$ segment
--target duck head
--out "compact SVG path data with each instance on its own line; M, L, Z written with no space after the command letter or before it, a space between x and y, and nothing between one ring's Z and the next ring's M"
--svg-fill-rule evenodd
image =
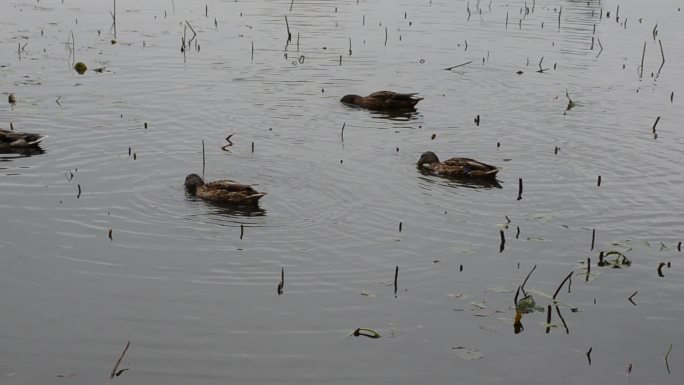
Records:
M348 104L357 105L359 105L362 99L363 99L360 95L348 94L350 95L346 95L341 98L340 102Z
M418 162L417 163L418 167L420 167L426 164L430 165L435 163L439 163L439 160L437 156L434 152L428 151L422 154Z
M197 187L203 186L205 183L204 181L199 175L195 174L191 174L186 177L184 184L187 191L193 194L196 192Z

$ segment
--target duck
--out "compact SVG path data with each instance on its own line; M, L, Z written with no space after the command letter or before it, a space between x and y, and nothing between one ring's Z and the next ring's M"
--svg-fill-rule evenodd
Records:
M46 135L31 133L24 133L10 130L0 129L0 153L22 153L26 152L30 153L32 149L40 150L39 143L47 137Z
M362 96L351 94L343 96L340 101L344 103L372 110L410 110L414 109L417 103L424 98L415 97L416 93L398 93L391 91L378 91L366 96Z
M499 170L497 167L483 163L473 159L467 158L462 158L454 157L441 162L434 152L428 151L423 153L417 163L419 170L430 172L439 175L463 178L469 178L494 179Z
M203 199L216 202L240 205L256 205L261 198L267 194L259 192L249 185L243 184L230 180L221 180L205 183L204 179L196 174L191 174L186 177L184 184L187 191L191 194Z

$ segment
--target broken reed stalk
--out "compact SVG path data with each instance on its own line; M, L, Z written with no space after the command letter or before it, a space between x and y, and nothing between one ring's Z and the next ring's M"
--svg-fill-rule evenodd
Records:
M656 126L658 123L661 117L659 116L658 116L655 121L652 128L652 131L655 135L656 131Z
M190 29L193 33L193 37L188 41L188 47L190 47L193 40L196 38L197 34L194 29L189 23L186 19L185 22Z
M118 358L110 374L110 379L113 379L117 372L117 370L120 364L130 345L130 341L128 341L124 349L121 354Z
M290 32L288 20L286 15L285 14L285 19L287 31L287 43L290 43L291 41L291 32Z
M558 294L565 283L567 281L571 279L573 272L570 272L561 283L554 294L552 298L555 300Z
M644 64L645 52L646 46L646 42L644 42L642 54L640 69L640 73L639 78L641 79L643 76Z
M559 306L556 305L555 308L558 315L561 320L564 327L566 331L566 334L569 334L569 329L565 320L561 313Z
M522 199L523 187L523 182L522 178L519 178L519 192L517 200L521 200Z
M341 139L343 143L344 141L344 131L346 124L346 122L344 122L341 130Z
M597 179L597 187L600 187L601 183L601 176L599 175Z
M205 172L205 167L206 163L205 154L205 144L203 139L202 142L202 174L204 178Z
M500 230L500 236L501 240L500 247L500 252L503 252L505 248L505 238L504 231L502 230Z
M278 285L277 287L277 291L278 295L282 295L283 294L284 284L284 267L281 267L281 280Z
M657 75L659 75L665 63L665 58L663 49L661 40L660 39L658 40L659 44L661 53L662 61L661 65L658 70Z
M111 17L112 15L113 22L112 26L114 34L114 38L116 39L116 0L113 0L113 12L111 12Z
M591 365L591 353L593 349L593 347L590 347L588 351L587 350L586 355L588 359L589 365Z
M351 37L349 37L349 56L353 55L352 54L352 44Z
M546 323L547 327L546 326L546 331L547 335L550 331L551 321L551 309L552 309L551 305L548 305L547 308L547 319Z
M672 349L672 344L670 344L668 351L665 356L665 358L666 368L668 372L668 374L671 374L671 371L670 371L668 358L670 353Z
M585 282L588 282L591 272L591 259L589 256L587 259L587 270L586 275Z
M509 15L507 11L505 25L505 29L507 29L509 16Z
M398 266L395 267L394 285L394 290L395 298L396 298L398 286L397 287L398 275Z
M254 44L252 40L251 45L251 59L253 62L254 56Z
M386 48L388 37L388 30L386 26L385 29L385 40L384 45Z
M595 239L595 229L592 229L592 235L591 246L590 250L593 251L594 247Z
M561 21L562 5L559 10L558 19L558 29L560 32L561 25Z
M402 223L400 220L399 225L399 232L403 231L402 230Z
M535 264L524 280L520 288L523 292L526 296L524 288L528 280L535 269L536 269L537 265Z
M292 0L290 6L289 10L291 13L293 5L294 1L295 0Z
M467 65L472 63L473 62L472 60L461 64L460 64L450 67L444 68L444 70L452 70L452 69Z
M638 291L636 291L626 299L628 299L628 301L629 301L636 306L637 305L633 302L633 298L638 294Z

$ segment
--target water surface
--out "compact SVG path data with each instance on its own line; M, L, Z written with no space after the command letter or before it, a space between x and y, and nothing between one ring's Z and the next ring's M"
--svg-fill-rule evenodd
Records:
M682 232L682 145L683 16L676 1L650 3L601 1L519 2L411 1L118 1L115 37L108 2L41 1L0 3L0 94L16 94L17 104L0 103L0 126L47 134L42 154L26 157L0 154L0 383L12 384L104 382L127 340L133 341L121 365L131 369L113 382L161 384L214 383L477 383L492 384L677 383L682 362L682 257L677 248ZM186 195L181 183L188 173L202 173L202 140L205 144L205 178L233 178L268 193L256 211L216 206ZM468 156L501 167L499 187L475 185L418 173L414 163L427 149L443 157ZM414 115L390 116L344 106L338 100L346 93L366 94L381 89L416 92L425 98ZM555 311L548 334L543 312L524 315L522 333L514 333L514 292L533 266L537 266L526 286L544 308L564 277L575 270L570 293L564 288L559 295L565 327ZM633 260L629 269L599 268L596 263L600 251L620 250ZM477 349L486 356L470 362L458 356L456 346ZM359 326L379 331L380 340L349 336ZM83 77L71 69L75 61L86 62L90 70ZM276 295L282 267L285 271L284 295ZM181 53L182 38L191 38L195 29L197 38ZM672 262L662 278L656 273L660 262ZM663 357L673 343L669 375ZM399 269L397 295L392 284L396 265ZM591 259L591 278L585 282L587 257ZM519 178L525 184L521 200L517 200ZM228 134L235 145L221 151ZM566 90L576 105L568 111ZM287 43L286 14L293 40ZM507 241L500 252L500 230ZM584 353L592 348L591 366ZM662 65L659 40L667 61Z

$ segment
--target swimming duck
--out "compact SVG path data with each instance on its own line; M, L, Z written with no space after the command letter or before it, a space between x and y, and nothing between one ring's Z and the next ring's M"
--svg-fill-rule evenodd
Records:
M456 177L481 178L485 178L494 179L499 170L498 168L469 158L451 158L444 161L440 162L437 156L434 152L429 151L422 154L417 164L419 169L440 175Z
M398 93L390 91L377 91L365 97L351 94L349 95L345 95L340 101L344 103L361 107L373 110L401 110L414 109L416 104L424 98L413 97L417 93Z
M259 199L263 197L267 193L261 193L257 191L249 185L241 184L231 180L220 180L207 183L197 174L189 174L185 180L185 187L188 192L201 198L212 201L242 205L256 205Z
M33 149L38 150L40 149L38 144L48 136L32 133L23 133L15 131L0 129L0 153L20 153L29 152Z

